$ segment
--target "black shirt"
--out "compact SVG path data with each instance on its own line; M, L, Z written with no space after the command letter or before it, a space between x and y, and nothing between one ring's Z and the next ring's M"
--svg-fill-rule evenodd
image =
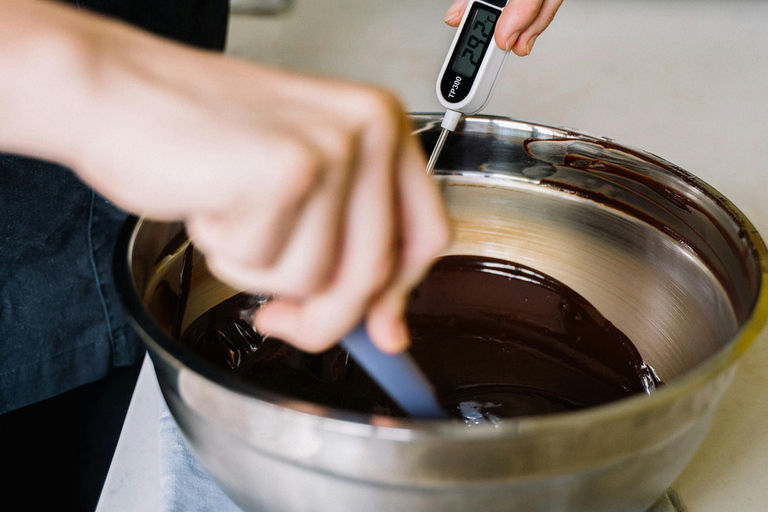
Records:
M64 1L92 11L125 21L159 35L200 47L223 51L225 42L229 7L228 0L64 0Z

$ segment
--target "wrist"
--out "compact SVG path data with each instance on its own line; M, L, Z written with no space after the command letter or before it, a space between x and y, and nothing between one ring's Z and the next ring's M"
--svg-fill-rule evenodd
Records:
M137 213L152 213L159 218L181 219L196 204L178 189L184 184L199 179L196 173L170 157L185 148L189 133L206 131L206 123L197 110L210 99L205 90L207 64L212 56L205 52L169 42L122 25L111 24L96 35L86 60L89 64L88 101L82 117L81 129L86 135L88 144L77 157L77 169L82 178L104 195L125 209ZM213 186L216 177L209 176Z

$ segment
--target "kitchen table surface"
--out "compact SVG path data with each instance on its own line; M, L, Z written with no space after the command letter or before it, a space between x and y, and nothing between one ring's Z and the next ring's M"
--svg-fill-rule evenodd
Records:
M510 57L491 102L483 113L513 117L578 129L650 151L692 172L723 193L740 208L764 236L768 236L768 144L764 138L768 121L768 2L733 0L566 0L554 22L538 40L529 58ZM397 91L408 111L440 112L433 85L454 31L441 22L450 0L396 0L373 2L354 0L297 0L289 14L268 18L232 17L228 54L285 67L376 84ZM765 511L768 493L768 332L764 332L746 353L709 434L694 459L674 485L689 512ZM160 510L158 455L158 416L162 400L152 366L147 360L141 372L97 511L126 512Z

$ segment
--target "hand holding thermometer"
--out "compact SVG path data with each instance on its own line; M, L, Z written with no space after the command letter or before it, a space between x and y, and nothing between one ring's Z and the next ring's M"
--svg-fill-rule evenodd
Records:
M442 125L442 130L428 163L427 174L431 174L449 132L454 131L462 115L469 115L479 112L487 103L508 55L506 51L499 49L494 40L495 25L508 1L504 0L470 0L465 11L437 80L436 89L438 99L447 110Z

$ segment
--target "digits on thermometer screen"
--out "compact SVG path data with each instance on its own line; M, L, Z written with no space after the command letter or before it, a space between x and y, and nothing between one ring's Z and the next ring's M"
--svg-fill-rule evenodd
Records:
M498 16L496 12L484 9L478 5L473 15L469 21L470 28L466 33L461 43L457 52L458 57L452 67L453 71L468 78L473 77L482 58L487 44L493 37L495 26Z

